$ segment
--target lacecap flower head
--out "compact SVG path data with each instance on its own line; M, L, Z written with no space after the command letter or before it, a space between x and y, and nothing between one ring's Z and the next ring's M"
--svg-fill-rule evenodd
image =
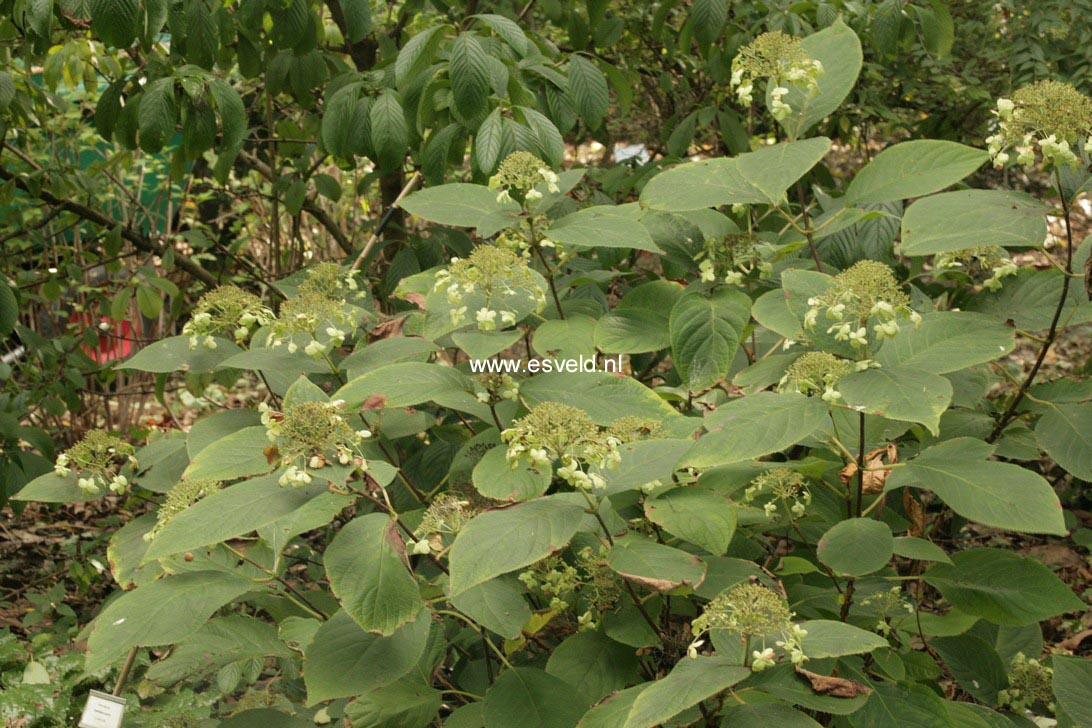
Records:
M501 163L496 173L489 180L489 188L498 192L497 201L502 202L511 200L532 202L542 197L541 193L533 188L545 184L548 191L555 194L559 192L558 177L543 160L528 151L517 151L508 155Z
M998 119L998 131L985 139L995 167L1000 168L1006 165L1011 158L1010 149L1018 153L1017 162L1028 167L1036 162L1036 148L1047 164L1056 168L1065 165L1076 168L1081 160L1074 151L1074 145L1080 145L1086 154L1092 154L1092 101L1070 84L1049 80L1045 80L1018 89L1011 99L999 98L994 112Z
M190 348L195 350L200 344L210 349L216 348L215 335L219 334L232 337L237 343L244 343L255 328L269 324L273 319L272 311L255 295L234 286L221 286L204 294L198 301L190 320L183 326L182 334L188 336Z
M303 402L288 407L283 413L275 412L265 404L259 406L269 439L276 447L281 459L280 464L286 468L280 479L281 485L302 486L312 482L311 472L335 461L343 465L356 464L361 467L368 467L360 451L361 443L372 434L365 430L354 430L349 424L339 403Z
M806 352L791 363L779 383L779 391L794 391L810 396L818 395L828 402L834 402L842 398L837 388L838 382L846 375L856 370L855 363L826 352Z
M104 486L117 493L123 492L129 484L127 478L119 473L121 466L127 462L135 463L135 449L132 445L105 431L96 429L87 432L81 440L58 456L55 462L54 472L59 476L66 476L73 472L77 473L77 484L79 488L90 495L98 494Z
M758 500L763 502L763 508L768 516L775 516L782 506L787 507L794 517L801 518L812 501L806 478L798 471L788 468L775 468L758 475L745 490L743 500L748 503Z
M790 610L786 599L780 594L755 580L736 585L721 593L707 604L701 616L692 622L691 628L696 640L711 630L724 630L736 633L749 639L750 644L757 647L750 657L752 670L759 671L775 665L777 652L766 644L766 639L775 639L774 645L787 654L794 665L802 665L807 659L802 648L802 640L808 631L793 623L794 614Z
M451 314L452 324L460 325L467 321L467 307L460 305L469 294L481 293L484 297L484 305L473 311L474 320L480 330L496 330L516 323L516 311L512 310L516 297L527 297L538 309L546 303L545 293L534 277L526 259L510 249L484 244L476 247L467 258L453 258L448 266L438 271L434 280L434 292L444 292L448 303L452 305Z
M909 306L909 297L901 289L890 267L877 261L863 260L835 276L832 286L822 294L808 300L809 308L805 314L805 328L812 329L817 325L820 315L833 323L826 331L839 341L847 341L861 350L867 349L870 339L879 340L894 337L900 331L899 318L908 318L915 326L920 325L921 316ZM871 333L867 326L873 324Z
M822 63L811 57L803 47L800 39L778 31L763 33L753 41L740 49L732 64L731 87L735 89L738 101L746 106L752 104L755 85L761 78L769 79L771 100L770 107L771 114L780 121L792 114L792 108L783 100L789 91L786 84L795 85L811 93L818 89L818 79L823 73Z
M1002 288L1004 278L1015 275L1019 268L1004 248L996 246L983 246L938 254L934 259L934 267L940 273L957 271L973 279L981 280L983 287L987 290L996 292Z
M146 541L152 541L169 521L199 500L220 490L222 486L220 481L208 479L193 479L181 481L170 490L156 512L156 524L142 537Z

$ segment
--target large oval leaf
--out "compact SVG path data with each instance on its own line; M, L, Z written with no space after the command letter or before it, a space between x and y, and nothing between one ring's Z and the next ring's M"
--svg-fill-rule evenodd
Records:
M870 204L922 196L938 191L959 181L981 166L988 158L987 152L950 141L936 140L914 140L893 145L885 149L857 173L847 189L846 196L847 204Z
M838 574L846 576L862 576L876 571L887 565L893 554L894 540L889 526L882 522L867 518L852 518L840 522L826 532L818 542L817 555L820 560Z

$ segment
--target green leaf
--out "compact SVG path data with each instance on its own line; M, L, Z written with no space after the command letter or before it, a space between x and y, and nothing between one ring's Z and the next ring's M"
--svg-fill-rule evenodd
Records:
M950 558L942 548L927 540L917 537L906 536L894 538L894 553L905 558L922 561L930 561L946 563L952 563Z
M757 702L731 705L723 712L723 726L775 726L779 728L818 728L820 724L804 713L786 704L777 702Z
M819 560L831 568L835 573L846 576L861 576L875 572L887 565L893 554L894 540L889 526L881 521L858 517L841 521L823 534L818 543L817 554Z
M988 461L993 452L993 446L971 438L955 438L929 448L901 467L894 470L886 481L885 491L906 486L928 488L957 513L965 518L989 526L1027 533L1065 534L1062 507L1049 483L1032 471L1013 464Z
M472 477L475 488L483 495L489 498L501 501L522 501L542 496L550 485L552 473L549 468L539 469L523 461L513 468L507 460L505 447L499 445L488 451L474 468Z
M497 193L482 185L459 183L451 183L421 190L408 196L400 203L400 207L412 214L434 223L462 227L476 227L488 216L503 212L518 212L519 207L515 202L497 203Z
M87 8L90 12L92 26L95 33L105 44L121 49L129 47L141 29L141 6L137 0L89 0Z
M326 490L326 484L314 484L300 488L284 488L277 483L278 475L274 474L245 481L228 487L205 497L171 518L150 543L143 559L147 561L197 549L251 533L295 511Z
M736 507L730 504L726 496L714 491L696 487L673 488L645 501L644 511L647 518L677 537L696 545L715 555L725 554L736 528L737 516Z
M649 728L663 723L683 711L747 678L752 673L748 668L731 663L728 658L719 656L700 656L694 659L681 659L667 676L653 683L639 694L634 702L622 728Z
M265 450L270 445L265 426L243 428L219 440L201 451L191 462L184 472L184 477L188 479L207 478L218 480L228 480L236 478L267 473L274 467L266 459Z
M684 287L674 281L658 280L638 286L626 294L613 311L598 320L595 330L595 345L605 353L640 353L656 351L670 345L669 323L671 310L684 291Z
M650 208L678 212L741 203L777 204L785 196L785 191L818 163L830 149L831 141L823 136L810 139L778 144L766 147L732 158L718 158L687 163L661 173L650 180L641 193L641 202Z
M615 468L601 468L597 471L606 481L604 496L637 488L656 480L668 481L676 469L675 465L683 454L692 446L693 441L688 439L675 438L642 440L621 445L622 462Z
M939 374L945 374L997 359L1010 353L1016 345L1012 328L988 316L958 311L924 313L920 327L904 326L894 338L886 340L875 358L884 367L904 367Z
M959 190L930 196L917 201L907 208L902 220L900 253L910 256L922 256L980 246L996 246L1041 247L1046 237L1047 229L1043 205L1024 193L998 190Z
M139 136L141 150L152 153L160 151L168 138L174 133L178 117L178 109L173 78L168 77L159 79L149 84L142 95L138 113Z
M791 137L800 137L812 127L837 110L853 88L861 69L863 56L860 41L852 29L840 19L826 28L801 40L803 49L812 57L823 64L824 73L818 80L818 92L810 93L789 83L789 92L784 99L796 112L781 123Z
M0 336L7 336L11 334L18 319L18 303L14 292L10 286L4 281L0 281Z
M880 683L873 685L873 691L864 707L853 716L853 724L862 728L954 728L946 713L946 702L928 688L918 683L902 684Z
M695 588L704 580L706 566L698 557L675 548L663 545L642 536L632 534L615 540L607 556L607 562L611 569L625 578L657 591L669 591L684 585Z
M213 173L216 180L222 184L225 182L240 151L247 132L247 119L246 108L238 92L226 82L220 79L213 79L209 84L209 89L215 101L221 124L221 142Z
M955 680L969 695L984 703L992 705L997 703L997 693L1008 685L1005 667L993 646L982 639L970 634L930 639L931 646L937 651Z
M582 248L600 247L644 250L655 253L663 252L655 243L646 228L638 221L639 207L628 204L619 206L602 205L586 208L565 216L553 223L542 234L547 238L561 244Z
M477 38L471 33L461 33L450 46L449 74L452 92L452 110L459 121L473 128L486 113L491 89L489 74L489 58Z
M942 376L925 371L902 366L884 367L849 374L840 380L838 386L846 404L861 411L887 418L924 424L934 436L939 434L940 418L950 404L953 392L951 383Z
M593 62L582 56L574 53L570 58L568 66L568 96L590 130L594 131L599 128L609 109L609 93L606 79L602 72Z
M676 418L679 414L655 393L634 379L607 372L554 372L535 376L520 382L520 394L529 406L547 401L556 401L583 409L598 425L609 425L620 417L630 416L659 419L666 421Z
M275 627L256 618L240 614L234 614L220 618L212 619L191 636L180 642L167 658L153 663L147 673L147 678L163 685L170 685L202 674L206 675L227 664L247 659L288 658L294 655L279 638Z
M157 646L177 643L196 632L216 610L250 590L253 586L249 580L233 573L221 571L194 571L162 578L123 594L108 604L94 621L87 645L88 649L85 668L88 673L94 673L122 659L132 646Z
M1062 404L1049 406L1035 427L1036 442L1055 462L1072 475L1082 480L1092 482L1092 403L1082 404Z
M490 14L479 14L474 17L487 25L514 50L521 55L525 55L531 46L530 41L518 23L502 15Z
M747 295L733 288L722 288L709 295L695 288L683 294L671 310L669 326L673 359L682 379L693 392L708 389L726 376L738 348L742 331L750 317L750 300Z
M171 336L147 345L130 358L116 365L117 369L129 369L157 373L168 373L177 371L203 373L214 371L223 360L241 352L240 348L232 342L222 338L215 338L216 348L210 350L200 344L191 351L188 336Z
M1059 709L1064 712L1075 725L1092 725L1092 691L1087 690L1092 681L1092 663L1086 658L1071 656L1053 655L1051 662L1053 672L1052 685L1056 703Z
M354 43L360 41L372 31L371 0L342 0L341 5L346 27L346 39Z
M513 578L501 576L481 583L463 591L452 599L452 604L459 610L481 625L507 639L515 639L521 636L523 626L531 619L532 612L523 596L523 590L520 584Z
M422 606L419 589L410 569L403 542L394 520L384 514L372 513L355 519L341 529L327 548L323 558L331 588L345 610L365 630L388 636L413 619Z
M587 704L570 684L541 670L528 667L517 667L503 672L485 694L484 707L485 726L519 726L523 728L572 728L583 714Z
M954 22L948 6L938 0L931 0L929 8L918 6L914 8L920 24L925 48L934 56L941 57L948 55L954 43Z
M950 141L934 140L915 140L889 146L857 173L846 191L846 202L853 205L870 204L922 196L936 192L958 182L979 168L989 158L987 152Z
M449 397L461 395L472 396L473 386L468 377L452 367L419 362L398 362L374 369L350 381L335 393L333 399L341 399L346 401L347 408L354 409L373 396L381 396L386 398L382 405L389 408L415 406L431 400L441 404Z
M18 501L34 501L46 503L79 503L97 500L103 497L104 492L90 494L77 486L78 475L74 472L66 476L59 476L51 471L35 478L21 488L18 492L11 496L11 500Z
M405 157L408 138L408 132L401 102L396 92L388 89L379 95L372 104L369 112L372 144L375 150L378 164L384 169L393 169L400 166Z
M801 623L808 633L802 640L803 651L810 659L820 659L855 654L861 654L889 646L887 640L874 632L870 632L846 623L832 620L812 620Z
M1034 559L1022 557L1006 549L976 548L952 554L954 565L936 564L925 573L924 580L937 589L953 605L962 611L1001 625L1024 626L1062 614L1085 610L1085 605L1050 569Z
M695 0L691 7L690 16L695 38L702 44L711 43L719 37L723 31L728 18L728 0Z
M709 432L700 438L683 458L680 466L705 468L745 461L783 450L806 438L826 422L828 408L822 400L795 393L760 392L732 400L705 416L705 425Z
M462 592L495 577L527 566L563 548L571 539L581 525L584 515L584 506L566 494L558 494L520 503L510 507L487 511L473 518L460 531L451 547L449 558L450 568L450 593L456 597Z
M320 626L305 652L304 675L308 706L327 700L357 695L393 683L414 669L425 650L433 621L428 609L422 609L417 617L390 636L385 637L365 631L345 611L340 610Z
M551 654L547 663L546 671L578 689L589 705L635 681L638 673L639 663L635 649L615 641L598 631L586 631L577 633L563 640Z
M443 703L442 691L433 688L418 676L409 675L391 684L365 692L345 707L345 718L353 726L426 726L432 724Z
M398 53L395 63L395 70L396 84L400 89L404 87L408 81L426 69L432 62L433 54L439 41L443 39L446 28L439 25L435 25L422 30L408 40Z
M363 96L363 84L353 83L341 87L327 100L321 122L321 139L324 146L331 154L340 159L351 160L356 155L364 153L371 135L370 126L371 99Z
M503 144L503 129L501 109L498 105L485 119L479 127L474 139L473 156L475 162L483 174L490 175L496 170Z

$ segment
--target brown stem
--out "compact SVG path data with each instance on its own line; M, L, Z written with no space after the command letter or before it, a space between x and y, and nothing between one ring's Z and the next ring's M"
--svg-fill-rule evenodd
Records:
M798 181L796 184L796 189L801 211L806 237L815 263L819 272L824 272L824 268L819 256L813 234L804 194L803 185Z
M1066 259L1061 296L1057 305L1046 337L1033 366L1013 399L986 439L987 443L993 443L1001 434L1015 416L1016 410L1032 384L1058 334L1058 326L1068 295L1072 273L1073 243L1070 208L1060 181L1060 175L1056 170L1055 175L1062 206L1066 232L1067 244Z

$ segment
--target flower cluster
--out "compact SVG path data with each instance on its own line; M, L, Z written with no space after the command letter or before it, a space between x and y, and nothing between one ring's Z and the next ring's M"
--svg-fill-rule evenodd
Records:
M731 233L706 239L704 247L695 258L699 263L698 267L702 282L711 282L723 277L725 284L740 285L745 277L757 269L760 278L768 278L773 272L772 264L762 260L755 247L757 239L752 233Z
M585 547L576 554L575 564L570 564L559 556L551 556L536 563L518 575L519 581L531 592L541 597L553 611L562 612L580 601L580 607L585 609L577 618L578 626L581 631L596 628L596 615L612 608L618 602L622 588L620 579L590 547Z
M798 518L803 516L811 502L811 496L805 477L797 471L787 468L774 468L763 473L755 478L744 492L744 502L751 503L760 497L769 497L762 507L766 515L776 519L780 506L786 506L794 517Z
M878 591L871 594L860 601L861 606L878 612L882 618L877 622L875 629L880 633L886 635L892 630L887 620L892 616L904 612L912 614L915 608L913 603L905 598L901 589L896 586L886 590Z
M1054 671L1049 667L1043 665L1036 659L1029 659L1022 652L1018 652L1013 658L1008 675L1009 687L998 692L998 703L1003 706L1008 704L1014 712L1020 713L1036 705L1045 706L1049 711L1054 712L1052 681Z
M467 258L453 258L448 266L435 275L434 292L446 292L446 301L454 307L450 312L452 325L462 325L467 319L467 306L463 304L465 296L480 292L484 297L484 305L473 313L478 329L485 331L496 330L499 324L503 327L514 325L517 320L517 311L499 307L501 299L527 295L538 310L546 303L545 292L536 281L526 260L511 250L490 245L480 245L475 248Z
M488 185L491 190L498 191L497 198L498 203L516 200L520 201L533 202L543 197L542 193L534 187L545 184L549 193L559 193L558 175L550 169L545 162L533 154L525 151L517 151L507 156L499 165L497 173L490 178Z
M188 336L190 349L195 349L200 344L209 349L216 349L215 334L231 334L236 342L241 344L249 338L254 328L269 324L273 319L272 311L264 305L257 296L234 286L221 286L203 295L198 301L191 318L183 327L182 334Z
M837 389L837 385L841 378L859 368L859 364L824 352L806 352L791 363L779 383L779 391L795 391L809 396L820 395L823 400L832 403L842 398L841 394Z
M1056 168L1066 165L1076 168L1081 160L1073 150L1073 145L1082 142L1085 154L1092 154L1092 101L1069 84L1048 80L1044 80L1018 89L1011 99L1002 98L997 101L995 113L999 120L997 132L985 139L995 167L1002 168L1011 158L1007 150L1014 149L1017 153L1017 162L1028 167L1036 162L1035 148L1039 148L1045 162Z
M477 509L471 507L471 502L453 494L442 494L430 504L414 534L416 541L407 542L407 548L416 555L428 554L430 550L442 550L442 536L457 534L466 523L477 513Z
M687 650L690 657L696 657L698 648L704 643L703 635L712 630L724 630L740 634L748 639L758 638L762 647L753 651L751 657L751 670L758 672L776 664L777 654L765 641L776 636L775 646L788 655L792 664L799 666L808 660L802 649L802 640L808 632L792 621L794 614L790 611L786 598L758 582L745 582L723 592L708 603L702 614L692 622L691 629L695 639Z
M290 297L282 304L277 318L272 324L268 340L274 346L287 345L288 352L295 353L300 345L292 339L298 334L306 334L312 340L303 347L306 354L319 359L333 349L342 346L348 333L356 324L348 299L356 294L357 284L352 274L345 274L337 263L321 263L309 269L307 277L298 287L296 295Z
M823 73L823 67L820 61L811 58L802 45L800 39L777 31L762 34L749 44L740 49L732 64L731 84L741 104L750 105L753 100L754 86L759 79L766 78L770 82L771 113L777 120L785 120L792 112L792 108L783 100L790 90L784 84L789 83L803 88L812 93L818 90L818 79Z
M484 404L494 405L504 400L514 400L518 398L519 388L518 383L507 374L489 372L472 375L475 390L475 397Z
M354 464L366 470L367 464L361 453L361 443L372 435L368 430L354 430L347 422L342 411L344 403L339 401L334 403L316 402L302 402L288 407L284 413L277 412L264 403L258 407L269 439L275 445L280 458L280 465L286 468L279 481L282 486L300 487L313 482L309 470L320 469L335 460L342 465Z
M983 287L987 290L996 292L1002 288L1002 282L1005 277L1016 275L1019 268L1003 248L996 246L982 246L938 254L934 260L934 266L939 271L960 271L972 278L983 278Z
M547 468L556 460L562 460L563 466L557 470L557 475L574 487L584 490L605 488L606 482L600 474L588 471L590 464L602 468L616 468L621 460L620 446L623 442L617 435L596 425L585 411L572 406L555 402L544 402L532 408L527 415L515 421L512 427L502 432L501 437L507 446L507 459L514 469L522 459L527 458L534 466Z
M122 493L128 486L128 479L119 473L120 465L126 462L136 463L134 447L117 437L102 430L91 430L77 443L56 457L54 471L57 476L65 477L74 471L78 474L77 484L80 489L91 496L101 492L103 486L115 493Z
M826 331L839 341L847 341L862 351L866 351L869 343L868 322L874 319L873 334L877 341L896 336L900 329L898 318L908 317L915 326L920 325L921 316L909 307L909 298L900 288L890 267L877 261L863 260L834 277L834 283L825 293L807 300L809 308L805 314L804 324L807 329L813 329L817 324L820 313L833 323Z
M192 480L183 480L168 492L165 499L158 508L156 514L156 522L152 528L143 535L143 539L148 542L152 541L169 521L199 500L220 490L222 486L221 482L209 479L196 479Z

